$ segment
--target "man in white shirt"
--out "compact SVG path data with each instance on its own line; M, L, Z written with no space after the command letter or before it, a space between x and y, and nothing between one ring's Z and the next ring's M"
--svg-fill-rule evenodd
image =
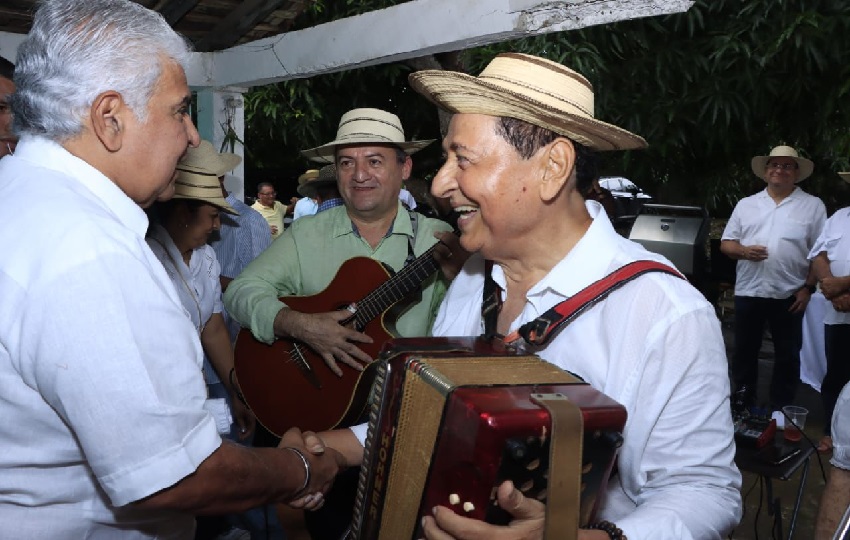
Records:
M292 221L308 215L313 215L317 213L319 203L313 197L304 196L298 198L293 210ZM302 187L308 182L313 181L319 176L319 169L309 169L298 177L298 188L299 194Z
M454 112L443 146L447 159L431 184L433 196L448 198L458 215L461 247L474 253L451 285L433 327L434 335L476 335L491 331L505 336L623 265L641 259L670 262L617 235L599 203L584 200L581 194L597 175L593 151L636 149L647 145L641 137L593 118L593 88L583 76L559 64L532 56L508 53L497 56L478 77L448 71L420 71L409 76L412 87L443 109ZM723 538L741 518L740 475L734 464L734 447L725 352L719 324L710 304L682 278L653 272L626 285L567 325L547 345L529 345L530 351L578 376L625 406L628 414L616 473L600 498L599 520L578 531L578 539L670 540ZM516 518L506 528L472 520L439 505L424 521L425 536L430 539L541 539L546 508L507 482L498 489L498 503ZM500 293L496 317L484 316L485 281Z
M735 208L722 235L721 252L738 261L735 288L735 350L732 366L733 381L742 402L749 405L755 401L758 381L758 354L761 347L765 324L769 325L774 346L775 356L768 403L773 411L793 402L799 380L803 314L815 287L815 278L811 273L807 257L826 221L826 210L821 200L804 192L796 185L812 174L813 163L788 146L777 146L766 156L755 156L751 163L752 171L767 183L765 190L740 200Z
M824 325L824 339L826 362L826 371L821 386L821 393L825 414L825 435L820 442L818 450L824 453L832 449L830 422L838 396L845 384L850 381L850 335L850 233L850 206L837 211L829 218L809 255L814 273L818 280L822 292L829 302L825 304ZM844 180L850 183L850 173L839 173Z
M142 208L173 196L177 160L200 140L188 114L191 98L183 67L190 55L185 42L158 14L128 0L46 0L37 11L31 31L20 46L16 66L17 91L12 98L15 126L22 137L14 155L0 159L0 253L0 385L2 389L0 435L0 527L17 539L192 539L196 515L233 512L271 502L301 501L296 505L319 506L339 463L335 451L314 454L318 440L304 445L297 430L285 436L280 448L250 449L220 439L212 416L204 409L206 390L201 372L203 356L199 337L163 267L144 241L148 220Z

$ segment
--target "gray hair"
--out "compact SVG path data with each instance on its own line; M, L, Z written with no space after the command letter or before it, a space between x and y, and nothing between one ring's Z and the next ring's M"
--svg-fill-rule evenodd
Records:
M26 39L19 47L15 71L16 92L11 99L16 132L41 135L60 142L79 134L92 103L99 94L111 90L119 92L141 123L146 121L148 104L167 61L171 60L185 67L189 60L190 48L186 41L171 28L160 14L129 0L43 0L35 15L33 25Z

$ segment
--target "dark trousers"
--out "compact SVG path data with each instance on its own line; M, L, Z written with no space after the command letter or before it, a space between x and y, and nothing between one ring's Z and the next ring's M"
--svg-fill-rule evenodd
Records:
M769 397L771 410L776 410L793 402L799 380L803 313L790 313L788 310L795 300L793 296L787 299L774 299L754 297L735 296L735 350L732 368L732 375L737 390L746 385L750 401L755 399L758 380L758 357L762 343L765 324L769 327L774 345L775 357Z
M831 419L839 395L843 388L850 380L850 325L843 324L825 325L825 348L827 367L821 387L821 393L825 414L825 434L831 434Z

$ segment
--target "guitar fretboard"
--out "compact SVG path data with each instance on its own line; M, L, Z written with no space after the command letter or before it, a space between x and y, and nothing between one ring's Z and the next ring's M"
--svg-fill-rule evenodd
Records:
M433 255L438 242L409 264L405 266L358 303L355 317L358 327L362 328L368 323L398 301L406 297L419 289L424 281L431 275L436 272L439 266Z

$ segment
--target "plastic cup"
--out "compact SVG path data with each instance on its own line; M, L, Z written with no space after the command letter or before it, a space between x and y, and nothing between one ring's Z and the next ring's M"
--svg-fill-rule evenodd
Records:
M785 417L784 434L784 438L789 441L794 442L800 441L802 437L801 430L804 429L808 410L802 407L789 405L782 408Z

